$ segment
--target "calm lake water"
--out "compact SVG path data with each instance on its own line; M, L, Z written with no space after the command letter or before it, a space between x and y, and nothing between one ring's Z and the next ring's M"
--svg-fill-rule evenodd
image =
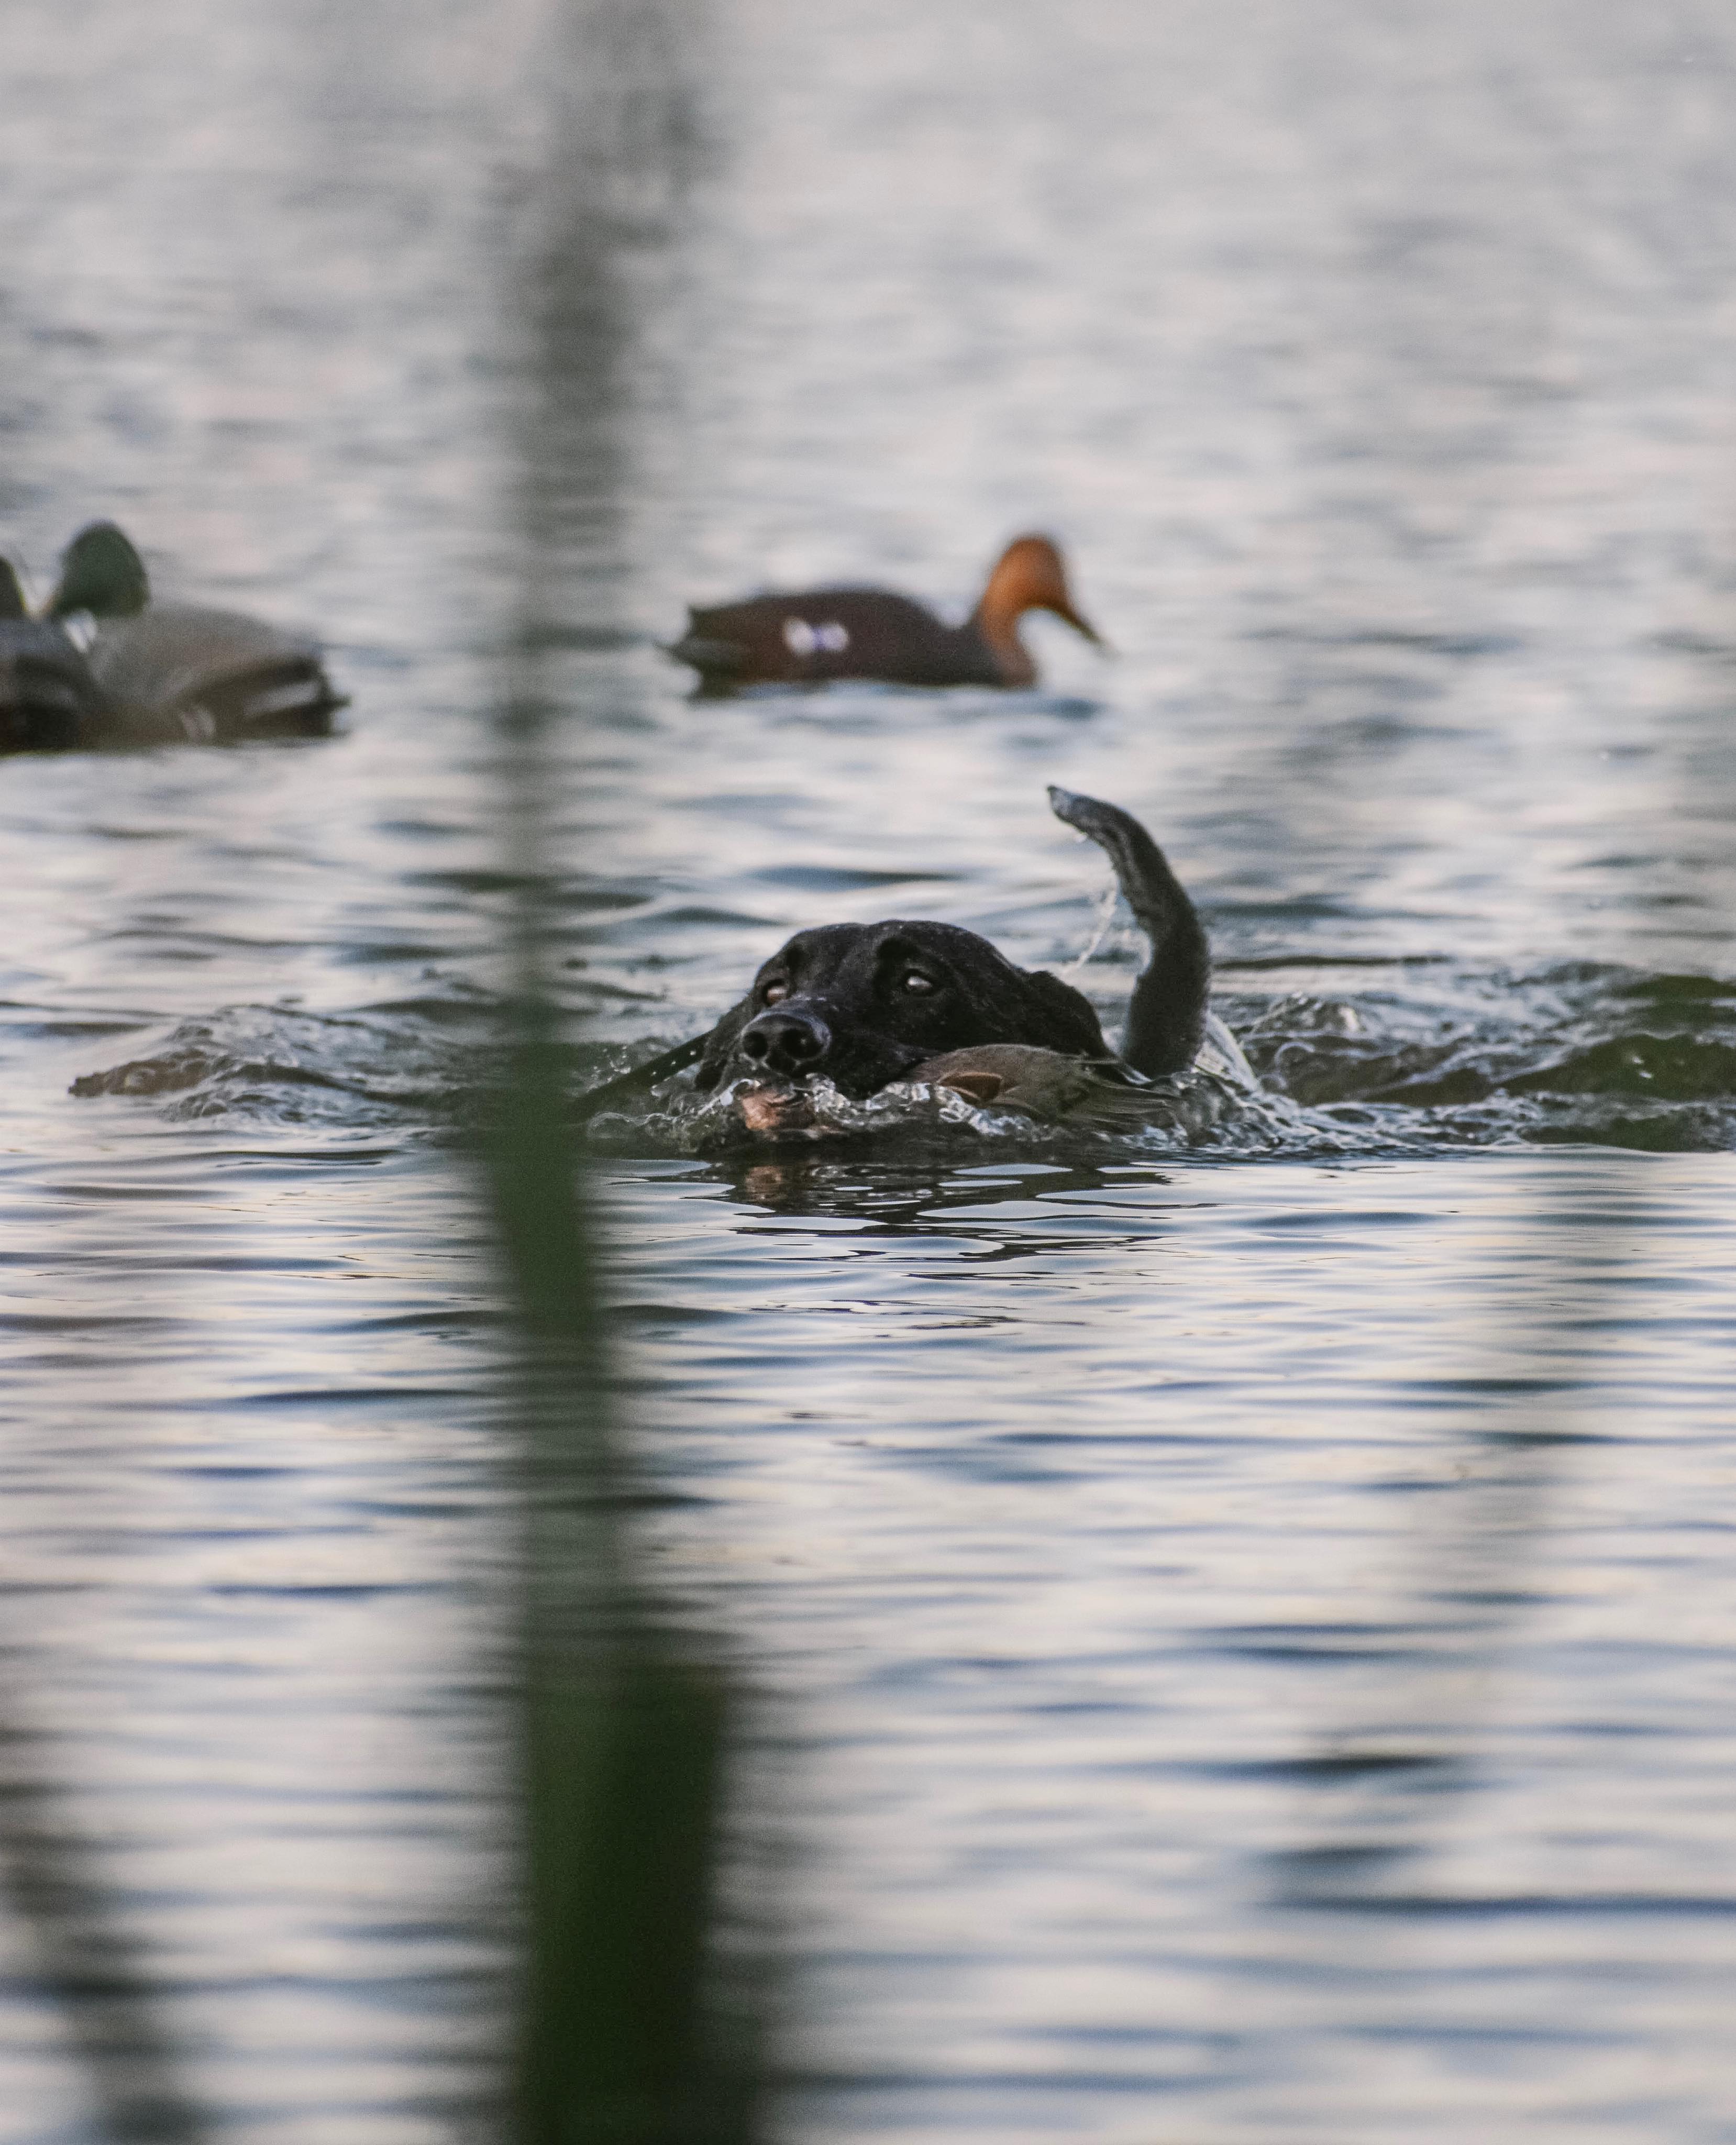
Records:
M84 0L9 22L0 92L0 538L46 585L58 546L99 514L137 536L159 589L319 625L355 705L327 745L7 762L0 772L10 925L0 960L4 1756L13 1840L95 1842L104 1893L49 1903L87 1945L137 1947L188 2088L226 2145L430 2145L494 2131L513 1953L510 1652L518 1540L498 1282L462 1124L493 1080L511 907L529 896L583 1065L699 1032L793 927L903 913L970 925L1027 963L1068 967L1112 1016L1138 958L1101 857L1047 814L1052 780L1145 817L1201 903L1226 1015L1269 1092L1204 1147L997 1136L705 1161L624 1137L599 1158L634 1436L660 1490L642 1537L659 1587L773 1703L777 1744L746 1764L783 1843L790 2141L1707 2141L1736 2138L1733 1334L1736 1334L1736 22L1709 0L1303 0L585 4ZM1017 695L848 690L695 706L659 649L694 601L841 577L893 582L963 608L1002 540L1027 525L1060 534L1113 662L1039 622L1045 689ZM77 2034L22 1913L0 1919L0 2138L97 2135ZM528 875L508 829L496 715L529 698L551 711L542 849Z

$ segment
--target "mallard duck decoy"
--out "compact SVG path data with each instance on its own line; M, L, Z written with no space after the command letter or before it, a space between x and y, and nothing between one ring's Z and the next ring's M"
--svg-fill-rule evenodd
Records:
M870 679L925 687L968 685L1021 689L1037 683L1037 670L1018 633L1019 620L1030 610L1050 610L1095 645L1104 644L1072 603L1062 554L1051 538L1033 533L1014 539L995 564L977 605L964 624L951 627L924 606L895 592L848 586L769 595L723 606L690 609L687 630L666 652L698 671L701 694L718 694L763 683L814 684L840 679Z
M106 704L82 654L57 619L31 616L11 562L0 558L0 753L62 749L96 742Z
M81 532L64 553L60 582L47 609L52 618L85 610L97 621L87 657L89 672L107 706L107 744L231 743L256 739L328 735L333 711L347 703L330 684L317 640L240 614L192 605L151 604L146 571L132 545L113 523L98 523Z
M136 548L116 525L102 521L79 532L62 554L59 581L39 616L32 617L10 564L0 559L0 751L132 747L174 742L231 743L255 739L330 734L331 714L347 701L331 688L316 640L239 614L188 605L151 605L148 577ZM66 625L82 615L92 622L90 637L81 648Z

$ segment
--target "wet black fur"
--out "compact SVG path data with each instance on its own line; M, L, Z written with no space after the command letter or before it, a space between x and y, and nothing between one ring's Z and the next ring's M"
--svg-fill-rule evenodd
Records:
M1051 973L1020 969L973 932L937 922L891 919L868 924L833 924L798 933L763 966L749 995L724 1015L710 1037L695 1082L701 1089L769 1068L741 1050L743 1031L768 1008L767 990L781 983L788 993L769 1008L778 1014L821 1022L830 1043L807 1069L823 1072L847 1096L863 1099L928 1058L980 1043L1015 1042L1040 1045L1067 1055L1101 1057L1109 1054L1097 1015L1083 995ZM932 993L915 996L905 984L913 972L934 984Z

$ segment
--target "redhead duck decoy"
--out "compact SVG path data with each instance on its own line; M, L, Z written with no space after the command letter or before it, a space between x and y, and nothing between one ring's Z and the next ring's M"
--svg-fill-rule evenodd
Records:
M331 713L346 702L331 686L316 641L239 614L186 605L152 605L146 569L128 538L112 523L97 523L79 532L62 555L61 576L40 620L31 620L9 572L0 593L0 748L128 747L178 742L231 743L252 739L330 734ZM93 628L81 653L62 622L82 614Z
M1017 688L1035 684L1038 673L1017 630L1027 610L1047 610L1099 647L1100 636L1073 605L1060 551L1047 536L1032 534L1015 538L995 564L977 605L964 625L949 627L930 610L902 595L874 589L841 587L765 595L724 606L690 609L688 630L667 652L698 671L701 694L720 694L759 683L814 684L841 679L870 679L923 687L965 685Z

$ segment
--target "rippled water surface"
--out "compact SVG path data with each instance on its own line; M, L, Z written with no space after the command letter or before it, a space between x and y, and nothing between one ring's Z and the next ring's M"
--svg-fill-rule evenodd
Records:
M17 1839L95 1840L106 1888L87 1926L149 1967L185 2080L221 2138L379 2145L492 2135L510 1968L514 1457L500 1408L502 1306L466 1131L497 1088L511 916L526 908L567 1012L574 1084L705 1028L791 928L897 913L967 924L1120 1012L1139 956L1100 857L1047 813L1050 781L1125 804L1163 841L1210 928L1222 1013L1263 1085L1191 1144L961 1124L946 1136L699 1155L617 1127L597 1158L635 1434L658 1480L642 1535L659 1587L774 1703L793 1988L788 2138L1704 2141L1736 2136L1730 1409L1736 1167L1736 27L1704 0L963 6L704 0L505 7L91 2L9 24L0 107L0 538L45 587L58 545L97 514L136 534L159 589L320 625L352 707L331 744L0 764L11 927L0 956L4 1757ZM1060 534L1113 661L1038 621L1045 686L1018 695L845 689L694 704L659 649L692 601L838 578L895 582L963 610L998 544L1026 525ZM32 1944L27 1902L0 1928L0 2137L92 2136L85 2065ZM498 715L548 711L542 850L514 847Z

